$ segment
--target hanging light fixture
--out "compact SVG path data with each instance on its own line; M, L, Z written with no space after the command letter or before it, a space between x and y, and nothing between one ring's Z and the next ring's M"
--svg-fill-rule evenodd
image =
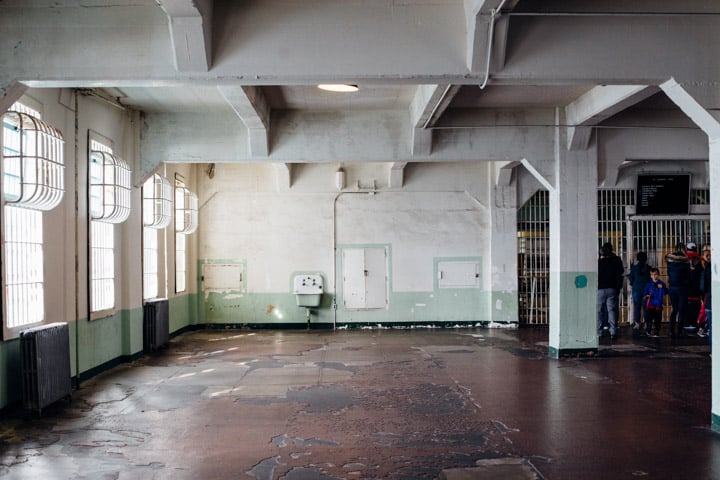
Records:
M325 91L343 93L350 93L358 91L359 89L358 85L352 84L319 84L318 88Z

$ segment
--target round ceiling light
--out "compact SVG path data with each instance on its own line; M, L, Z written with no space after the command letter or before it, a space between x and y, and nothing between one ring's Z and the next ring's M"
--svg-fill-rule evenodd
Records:
M319 84L318 87L319 89L332 92L346 93L350 93L355 92L359 90L359 86L352 84Z

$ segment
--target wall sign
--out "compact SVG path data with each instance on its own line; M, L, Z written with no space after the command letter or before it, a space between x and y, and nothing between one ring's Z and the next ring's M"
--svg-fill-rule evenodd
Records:
M644 174L637 177L636 203L636 215L663 215L682 214L687 215L689 211L690 193L690 174Z

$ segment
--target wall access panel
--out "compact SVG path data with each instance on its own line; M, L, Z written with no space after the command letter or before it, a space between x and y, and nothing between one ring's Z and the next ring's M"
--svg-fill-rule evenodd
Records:
M382 309L387 307L388 302L387 285L388 281L387 260L387 252L385 247L374 247L370 248L346 248L342 249L343 304L346 310L358 309Z

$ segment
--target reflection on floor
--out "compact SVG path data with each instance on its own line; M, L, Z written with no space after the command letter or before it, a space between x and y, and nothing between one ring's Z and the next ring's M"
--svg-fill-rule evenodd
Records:
M168 349L131 364L122 365L84 383L69 402L62 401L46 410L41 418L25 419L22 412L6 411L0 427L0 478L102 479L455 479L488 478L517 479L720 478L720 437L710 430L710 360L705 342L689 340L673 346L668 339L621 340L613 345L602 344L599 357L554 360L547 357L547 330L430 329L333 331L200 331L175 337Z

